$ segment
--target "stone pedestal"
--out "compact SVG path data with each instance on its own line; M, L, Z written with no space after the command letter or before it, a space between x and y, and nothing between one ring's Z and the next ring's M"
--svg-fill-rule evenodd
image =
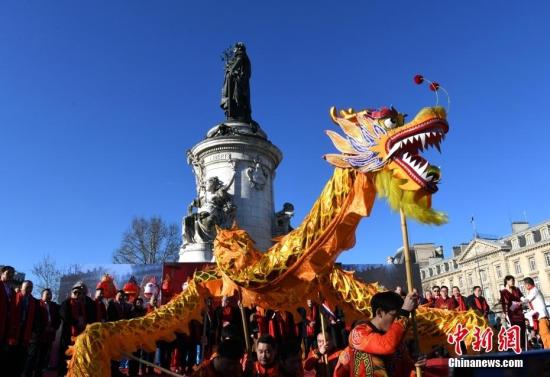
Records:
M192 263L199 263L210 262L214 261L213 253L212 249L212 245L208 243L197 243L193 244L189 244L185 245L180 248L180 255L179 262Z
M215 127L208 132L207 138L194 146L190 151L194 160L198 162L200 168L195 167L194 171L198 181L205 182L208 178L217 177L227 185L235 173L234 181L227 191L233 196L233 203L236 207L235 220L238 226L248 232L260 250L265 251L273 244L272 239L274 220L274 208L273 183L276 168L282 159L282 152L268 140L266 135L256 123L252 125L239 122L226 122ZM198 262L202 254L203 261L212 261L212 246L208 244L184 244L180 251L180 262Z

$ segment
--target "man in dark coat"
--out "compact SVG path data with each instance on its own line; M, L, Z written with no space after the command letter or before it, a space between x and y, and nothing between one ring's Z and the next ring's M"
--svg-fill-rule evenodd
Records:
M122 320L123 319L128 319L130 316L131 306L126 303L126 296L124 291L120 290L117 292L114 300L110 300L107 306L107 322ZM120 371L119 366L119 361L111 360L111 375L114 377L122 376L123 375Z
M13 363L9 363L8 350L8 344L7 340L8 336L8 331L10 328L10 314L14 309L11 307L15 306L15 292L11 285L16 270L10 266L3 266L0 271L0 365L9 367Z
M8 349L10 353L10 363L12 363L14 368L14 376L19 377L24 370L28 349L32 339L41 333L43 327L41 309L39 302L32 296L33 284L29 279L22 283L21 291L16 294L15 299L15 306L10 315L11 321L8 333Z
M65 376L67 369L67 363L68 357L66 354L67 349L72 343L72 338L76 337L85 329L87 324L93 321L93 306L91 312L87 309L86 300L81 286L78 282L72 288L70 297L62 302L60 310L60 314L62 321L62 326L59 353L59 367L58 365L59 376Z
M485 298L481 294L481 287L476 285L473 289L473 294L467 297L466 304L469 309L473 309L481 315L487 318L489 311L489 306Z
M40 314L42 317L42 325L39 332L35 332L32 337L28 351L27 360L25 366L25 376L32 376L41 377L47 368L51 352L52 344L55 339L56 333L61 323L60 310L60 306L56 303L52 301L52 294L51 289L47 288L42 291L41 298L39 302L40 308Z

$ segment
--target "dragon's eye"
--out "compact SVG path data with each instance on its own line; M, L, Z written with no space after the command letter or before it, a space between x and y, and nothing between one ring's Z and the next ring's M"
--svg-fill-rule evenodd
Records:
M384 120L384 126L388 128L393 128L397 126L397 121L393 118L388 118Z

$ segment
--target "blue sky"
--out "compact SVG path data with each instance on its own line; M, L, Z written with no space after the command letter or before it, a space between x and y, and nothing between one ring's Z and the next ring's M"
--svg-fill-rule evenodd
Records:
M61 266L72 263L108 263L132 217L158 215L170 222L179 222L195 192L191 171L185 160L185 151L203 138L206 131L224 118L218 106L223 76L221 52L236 41L245 41L253 67L251 86L253 116L285 155L274 184L277 207L290 200L296 207L295 225L307 212L333 170L320 157L334 150L323 130L335 128L326 113L331 106L360 108L393 105L410 115L435 102L433 93L412 83L413 74L420 73L441 83L451 93L450 130L442 155L429 151L428 158L442 167L443 180L433 205L449 213L450 223L439 228L410 224L410 241L443 244L448 255L452 245L471 239L470 216L475 216L479 232L502 235L510 232L510 221L528 219L532 224L550 219L547 145L550 134L545 118L549 97L550 25L547 21L550 8L547 2L487 1L363 1L338 4L332 1L301 2L235 2L135 1L53 2L9 1L0 3L0 235L0 261L26 272L45 254L53 255ZM381 263L401 245L399 218L384 202L377 203L371 217L358 228L356 248L340 256L343 263Z

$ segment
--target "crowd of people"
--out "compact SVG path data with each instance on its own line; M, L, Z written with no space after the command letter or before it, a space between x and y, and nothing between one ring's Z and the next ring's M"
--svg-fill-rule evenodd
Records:
M521 350L545 348L550 348L550 334L549 313L543 296L531 277L525 277L523 281L526 292L525 296L515 284L515 278L509 275L504 278L504 287L500 292L500 301L503 317L495 317L493 326L498 332L502 326L508 327L516 325L520 328ZM420 301L420 305L435 308L462 311L473 309L488 320L491 312L489 305L484 297L480 286L474 286L471 295L464 297L457 286L452 286L452 294L449 296L449 288L445 286L433 286L431 290L426 291ZM397 286L396 293L400 292L401 288Z
M136 351L130 360L123 361L111 360L111 376L154 375L169 369L181 375L203 377L226 376L230 377L289 376L375 376L371 370L383 371L390 376L408 376L415 367L434 366L434 360L449 357L444 346L434 348L427 359L403 341L410 313L419 305L450 310L475 310L487 318L490 311L480 287L476 286L470 296L463 297L458 287L452 287L452 296L446 286L434 286L420 298L415 290L406 295L400 286L393 291L377 293L371 300L372 318L354 323L346 321L343 310L325 300L308 300L295 313L259 307L242 308L234 297L223 296L220 301L210 297L205 300L201 321L190 320L187 333L177 333L173 342L158 341L156 352ZM26 280L16 287L12 283L15 269L6 265L0 272L0 362L4 367L2 374L9 377L40 376L51 366L50 360L57 359L56 370L59 377L67 373L67 349L88 324L140 317L159 308L158 296L154 295L145 303L142 297L129 295L121 289L114 297L107 300L100 286L91 294L84 283L78 282L72 286L69 297L58 304L52 301L52 291L47 288L42 290L40 300L33 297L33 282ZM497 321L495 326L519 325L524 341L521 348L526 349L528 343L535 349L535 339L540 339L545 348L549 348L549 318L543 296L529 277L523 280L528 293L523 297L512 276L507 276L500 297L506 321ZM57 332L59 341L57 349L53 347Z

